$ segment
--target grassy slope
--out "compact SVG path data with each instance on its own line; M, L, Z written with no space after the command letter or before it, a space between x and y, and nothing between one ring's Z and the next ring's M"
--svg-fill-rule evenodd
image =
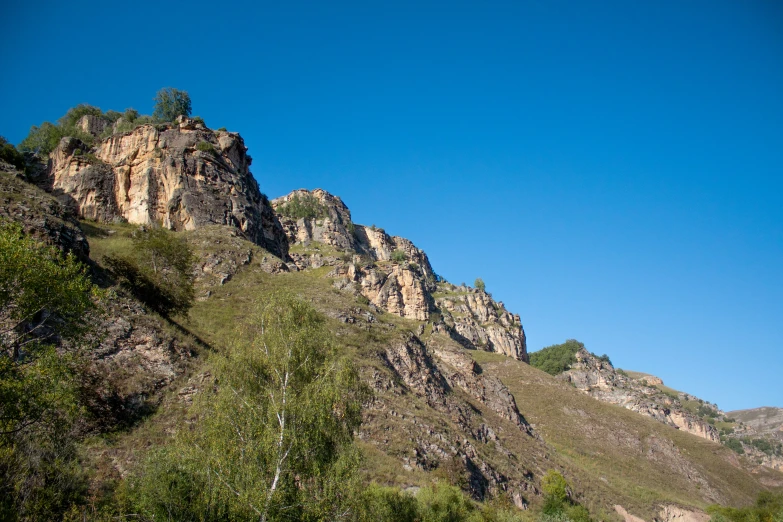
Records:
M621 407L600 402L534 368L494 354L473 351L474 357L488 373L498 375L511 390L520 408L544 439L557 450L577 477L577 488L583 491L590 502L605 496L616 499L632 512L649 516L652 504L659 501L668 501L702 508L710 502L704 493L711 488L721 501L734 505L749 504L760 487L757 478L741 467L738 459L729 449L675 429ZM710 487L693 480L695 476L705 477Z
M564 383L532 367L497 354L469 351L488 375L497 375L514 394L520 410L543 440L530 438L456 390L451 392L498 425L499 438L513 456L507 457L492 444L473 442L480 454L504 474L531 472L535 483L548 468L562 469L583 501L594 513L608 513L613 503L619 503L635 514L651 519L659 502L673 502L701 508L708 503L711 491L716 499L735 505L750 504L761 487L756 478L741 468L736 456L728 449L668 427L623 408L605 404L584 395ZM281 289L299 294L329 316L328 321L346 351L368 375L373 370L389 373L378 356L384 345L415 329L420 323L382 313L375 324L346 324L336 319L335 312L361 308L352 295L334 289L326 276L329 267L304 272L270 275L251 262L224 285L211 288L211 297L195 304L188 317L178 321L186 329L216 350L242 333L242 320L263 295ZM393 419L378 418L370 421L366 431L372 436L358 442L365 455L364 472L368 478L402 486L425 484L445 468L429 473L415 467L406 471L399 460L411 451L412 439L424 424L450 434L457 430L453 421L411 394L386 395L385 399L398 415ZM186 409L176 392L186 384L184 379L174 385L155 415L134 430L103 439L94 445L106 454L130 467L132 453L159 443L186 418ZM129 248L124 226L98 227L115 230L113 235L91 234L92 257L98 261L103 254ZM220 231L188 233L188 237L200 257L222 237ZM429 336L430 328L426 328L424 338L433 347L463 350L444 336ZM209 350L205 350L194 375L209 368ZM246 242L244 248L254 250L256 259L269 254ZM687 475L706 478L709 486L690 480Z

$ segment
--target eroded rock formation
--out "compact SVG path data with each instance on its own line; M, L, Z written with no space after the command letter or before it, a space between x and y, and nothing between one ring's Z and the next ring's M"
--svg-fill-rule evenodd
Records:
M467 287L459 287L439 280L432 268L427 255L406 238L389 235L381 228L363 226L353 223L349 209L342 200L321 189L310 191L301 189L272 201L291 245L302 247L292 249L291 257L298 269L319 268L323 266L334 266L329 276L335 278L335 287L354 291L379 308L402 317L423 321L432 320L437 331L446 333L465 347L500 353L527 362L526 339L519 316L510 313L487 293ZM307 204L309 213L315 217L298 217L289 206L293 201ZM315 247L320 243L334 249L329 253Z
M209 224L230 225L241 231L243 236L283 258L287 252L287 243L281 226L249 170L251 160L241 137L235 133L211 130L192 120L181 118L177 125L143 125L129 132L110 136L90 148L76 138L64 138L50 156L48 174L52 192L61 200L74 208L80 217L102 221L121 219L136 224L158 223L171 230L191 230ZM91 123L83 119L80 123L86 130L97 131Z
M715 427L683 408L678 399L660 392L658 388L648 384L646 380L634 379L617 372L611 364L596 357L582 347L575 355L577 362L567 371L558 376L570 382L578 389L602 401L619 405L636 412L653 418L661 422L714 442L720 442L720 437Z

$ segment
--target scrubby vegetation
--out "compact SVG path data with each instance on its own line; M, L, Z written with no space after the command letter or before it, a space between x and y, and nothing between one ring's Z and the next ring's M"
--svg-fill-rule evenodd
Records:
M25 162L24 157L12 144L7 141L4 137L0 136L0 159L10 164L22 172L25 168Z
M740 508L726 507L714 505L707 508L707 512L712 516L710 522L779 522L783 521L783 493L776 494L768 491L764 491L759 494L754 506Z
M187 92L171 88L160 89L156 96L153 116L141 115L135 109L129 108L122 113L110 110L104 113L100 108L83 103L72 108L54 124L47 121L38 126L32 126L28 135L19 145L21 152L30 152L45 156L55 149L63 137L75 137L89 146L93 145L95 137L77 125L83 116L91 116L103 121L106 127L99 137L105 138L117 133L128 132L144 124L173 122L179 115L190 116L191 110L191 101Z
M72 256L63 256L56 248L48 247L22 234L21 226L0 222L0 520L35 520L56 519L73 503L82 501L87 488L87 477L80 465L77 444L78 422L84 411L82 384L84 365L79 342L88 331L99 293L93 286L80 263ZM58 351L55 344L66 340L71 348Z
M584 348L584 344L573 339L569 339L564 343L557 345L546 347L539 351L530 354L530 364L535 367L552 375L556 375L569 369L572 364L576 362L575 355L580 348Z
M565 343L549 346L535 352L529 354L531 365L552 375L557 375L569 369L571 365L576 362L576 353L581 349L585 348L584 344L574 339L569 339ZM599 356L591 352L589 353L603 363L611 366L611 360L607 354Z
M327 217L328 213L327 208L314 196L310 193L301 195L296 194L290 198L288 202L280 206L277 210L281 215L294 219L314 219Z
M144 226L133 232L132 237L133 249L123 254L113 254L105 257L104 261L122 285L152 309L165 316L186 313L193 303L194 293L192 270L194 259L192 251L182 238L157 226Z
M391 261L392 261L396 263L403 263L407 261L407 255L404 251L400 250L395 250L391 255Z

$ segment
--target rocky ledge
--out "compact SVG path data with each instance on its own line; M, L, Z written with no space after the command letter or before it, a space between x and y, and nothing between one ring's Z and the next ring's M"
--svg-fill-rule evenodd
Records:
M327 276L334 278L336 287L362 296L378 308L401 317L431 322L434 333L444 333L467 348L500 353L527 362L526 340L520 317L509 312L486 292L465 286L458 287L443 280L436 275L426 254L407 239L387 234L382 228L368 227L353 223L349 209L342 200L321 189L311 191L300 189L271 202L277 213L291 247L290 256L299 270L333 267Z
M260 191L249 169L251 159L241 137L236 133L210 130L197 121L181 117L176 124L143 125L131 131L114 135L98 141L92 149L76 138L63 138L58 146L50 155L46 183L48 189L62 202L73 208L80 217L105 222L121 220L136 224L159 223L172 230L193 230L200 226L213 224L234 226L244 237L283 258L288 253L285 235L267 199ZM96 133L101 129L87 128Z
M575 354L577 360L568 371L561 373L559 377L573 384L576 388L601 401L619 405L652 418L668 425L714 442L720 442L720 437L716 428L684 408L678 398L663 393L644 379L635 379L618 372L611 364L596 357L583 348Z

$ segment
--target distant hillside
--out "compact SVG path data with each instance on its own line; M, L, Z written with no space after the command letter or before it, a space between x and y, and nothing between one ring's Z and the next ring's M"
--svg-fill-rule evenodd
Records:
M731 411L726 414L752 427L759 433L773 435L783 440L783 408L773 407L761 407L759 408Z

